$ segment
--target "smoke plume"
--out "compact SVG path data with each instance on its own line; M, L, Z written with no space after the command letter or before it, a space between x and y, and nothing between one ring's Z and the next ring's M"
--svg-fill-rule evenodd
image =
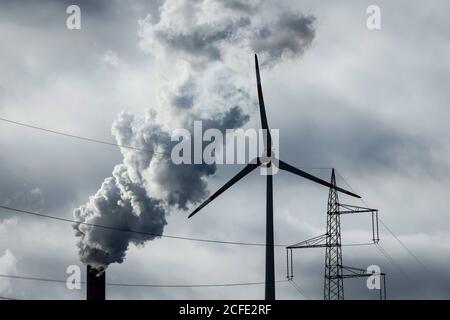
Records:
M166 216L172 208L184 210L208 196L207 177L215 173L216 165L199 164L195 165L174 165L169 156L174 142L170 140L172 131L178 128L193 130L193 121L202 120L204 129L215 128L222 130L242 127L249 119L247 113L255 109L254 93L250 93L237 71L243 67L242 61L251 59L251 53L257 52L268 65L274 65L286 58L298 57L310 45L314 37L314 17L291 12L272 4L269 10L259 1L192 0L172 1L167 0L161 5L158 17L148 16L139 23L139 48L155 60L156 72L163 75L156 105L152 106L143 117L122 112L112 126L112 132L118 144L144 149L149 152L126 148L120 148L124 160L114 168L111 177L106 178L100 188L85 204L74 210L76 221L156 234L162 234L167 223ZM129 244L140 245L156 237L137 233L119 232L78 223L73 226L79 239L78 244L81 261L97 268L106 268L110 263L123 263Z

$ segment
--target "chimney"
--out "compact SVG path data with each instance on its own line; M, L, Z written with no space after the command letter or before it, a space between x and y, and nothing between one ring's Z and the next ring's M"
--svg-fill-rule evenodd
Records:
M89 265L87 265L87 282L86 291L87 295L86 296L87 300L105 300L105 271L95 269Z

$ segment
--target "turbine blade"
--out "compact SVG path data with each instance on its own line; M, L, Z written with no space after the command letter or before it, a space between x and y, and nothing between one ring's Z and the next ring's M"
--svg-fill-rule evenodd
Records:
M267 131L267 137L264 142L266 150L269 151L271 148L271 140L270 133L267 120L263 95L261 81L259 67L258 59L256 53L255 56L256 77L257 83L257 88L259 104L259 108L261 121L262 130L263 129Z
M256 158L256 163L252 163L253 161L249 164L218 190L206 200L189 215L188 218L190 218L199 211L228 189L232 186L238 181L244 177L255 169L261 165L259 158Z
M333 185L326 181L312 175L306 172L294 167L283 161L279 160L279 164L278 167L282 170L284 170L293 173L302 177L310 180L325 186L335 189L335 190L357 198L361 198L360 196L356 194L341 188Z

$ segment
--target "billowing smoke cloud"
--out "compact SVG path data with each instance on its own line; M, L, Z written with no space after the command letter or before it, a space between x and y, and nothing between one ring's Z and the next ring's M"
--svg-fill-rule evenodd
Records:
M261 52L269 57L269 63L275 63L275 60L281 59L283 56L292 57L302 54L306 48L310 45L315 35L315 31L313 27L315 19L313 16L306 16L289 13L284 13L278 17L274 25L271 26L265 25L257 29L256 36L251 38L250 44L252 49L256 52Z
M273 65L284 57L295 57L301 55L311 43L315 35L314 23L316 18L311 15L305 15L288 11L264 2L257 1L221 0L197 0L195 1L168 1L163 5L158 23L153 23L151 15L141 22L142 46L150 52L169 56L174 52L194 65L201 65L213 61L224 60L226 55L237 49L251 53L255 52L260 54L265 61Z
M292 13L275 6L271 8L269 17L264 16L265 9L259 1L187 0L182 1L167 1L162 4L157 18L148 16L140 22L140 49L150 54L155 60L162 83L156 105L151 107L143 118L122 112L112 126L112 132L118 144L135 147L137 149L121 148L123 162L114 168L112 176L105 179L97 193L89 198L88 203L74 210L74 215L77 221L162 235L166 223L166 215L172 208L184 210L207 197L207 177L215 173L215 164L175 165L169 156L175 142L170 141L173 129L184 128L193 131L193 121L202 120L203 129L216 128L222 131L243 126L249 119L247 111L254 110L255 104L254 95L249 93L236 71L242 68L242 60L251 59L249 53L257 51L271 66L285 58L301 55L314 38L313 17ZM83 224L75 224L76 235L80 238L78 244L81 261L98 268L106 268L111 262L123 263L129 244L141 245L156 236L102 229Z

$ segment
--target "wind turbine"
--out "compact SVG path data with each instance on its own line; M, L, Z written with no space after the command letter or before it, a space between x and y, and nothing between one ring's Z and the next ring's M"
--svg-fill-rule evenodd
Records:
M188 216L190 218L245 176L260 166L265 166L269 169L274 161L279 169L287 171L317 183L327 187L357 198L361 198L360 196L351 192L331 184L328 182L299 169L279 159L272 159L272 141L266 115L265 106L263 96L257 55L255 53L255 60L257 87L260 114L262 129L265 129L264 142L264 155L253 160L243 169L217 191L213 194L199 206ZM275 300L275 277L274 254L274 241L273 218L273 179L272 174L268 173L266 177L267 178L266 191L266 254L265 283L265 300Z

